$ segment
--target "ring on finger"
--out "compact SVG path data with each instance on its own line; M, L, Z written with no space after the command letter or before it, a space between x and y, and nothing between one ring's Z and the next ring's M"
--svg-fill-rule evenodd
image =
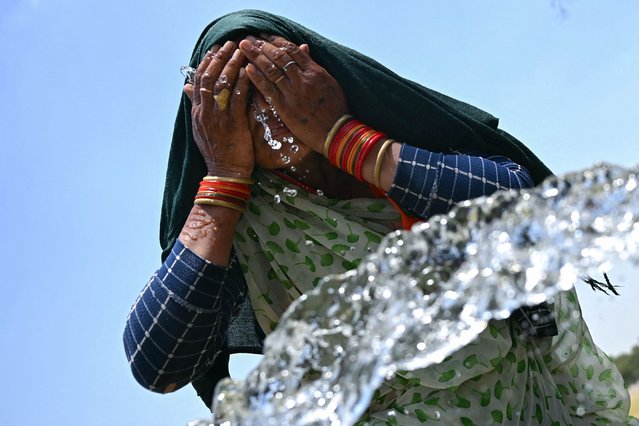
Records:
M284 72L285 74L288 70L288 67L291 65L295 64L296 66L296 62L293 60L291 60L282 67L282 69Z
M285 78L286 76L287 75L283 74L281 76L277 78L274 82L274 84L278 84L281 80Z
M225 89L221 90L218 94L214 95L214 99L217 105L219 110L223 111L227 109L229 104L230 94L229 90L225 88Z

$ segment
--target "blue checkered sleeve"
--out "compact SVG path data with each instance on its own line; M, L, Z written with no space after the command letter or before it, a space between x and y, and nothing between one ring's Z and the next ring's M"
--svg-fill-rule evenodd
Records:
M400 153L398 168L392 185L387 195L405 209L420 217L425 218L446 212L457 202L491 194L500 189L519 189L534 186L533 181L528 171L523 167L502 156L479 156L460 154L445 154L433 152L403 144Z
M135 302L128 316L124 333L125 351L135 379L143 386L153 391L162 393L170 392L187 384L207 370L224 344L225 332L234 311L239 308L246 294L246 284L236 259L233 255L228 267L223 268L199 257L178 240L162 267L153 275Z

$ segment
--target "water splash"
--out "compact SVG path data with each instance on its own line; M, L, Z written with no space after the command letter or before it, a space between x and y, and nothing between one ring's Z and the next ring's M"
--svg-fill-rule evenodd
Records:
M268 118L265 113L265 111L256 111L255 119L263 126L264 133L263 138L273 150L278 150L282 148L282 143L272 137L272 132L268 124Z
M214 404L215 424L266 425L349 425L354 423L367 407L374 391L384 379L398 369L413 370L441 362L445 357L470 342L484 329L490 319L503 319L520 306L537 304L564 290L570 289L579 277L597 267L605 269L611 256L639 263L639 193L637 187L639 168L628 170L608 165L599 165L585 171L547 180L536 189L523 192L503 191L486 198L465 202L445 216L435 217L409 231L392 233L385 238L376 252L366 257L357 270L327 278L313 291L300 297L284 314L277 329L267 339L261 364L242 382L222 381L218 387Z

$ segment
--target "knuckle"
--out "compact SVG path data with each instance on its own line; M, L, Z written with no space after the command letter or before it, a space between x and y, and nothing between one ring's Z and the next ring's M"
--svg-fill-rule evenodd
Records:
M299 47L293 43L289 42L287 42L280 48L282 49L286 52L291 53L296 53L299 49Z
M203 85L209 85L214 82L213 76L209 73L205 73L201 76L200 80L200 84Z
M270 64L265 68L265 72L268 78L269 77L274 77L279 75L279 68L277 68L274 64Z
M272 58L276 61L283 58L286 54L286 51L280 48L276 49L275 49L272 54Z

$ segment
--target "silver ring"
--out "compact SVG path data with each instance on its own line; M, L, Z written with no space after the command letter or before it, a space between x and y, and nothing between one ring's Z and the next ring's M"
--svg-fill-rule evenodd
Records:
M288 70L287 67L293 64L295 64L297 63L293 60L292 60L290 61L283 66L282 69L284 72L285 74Z

